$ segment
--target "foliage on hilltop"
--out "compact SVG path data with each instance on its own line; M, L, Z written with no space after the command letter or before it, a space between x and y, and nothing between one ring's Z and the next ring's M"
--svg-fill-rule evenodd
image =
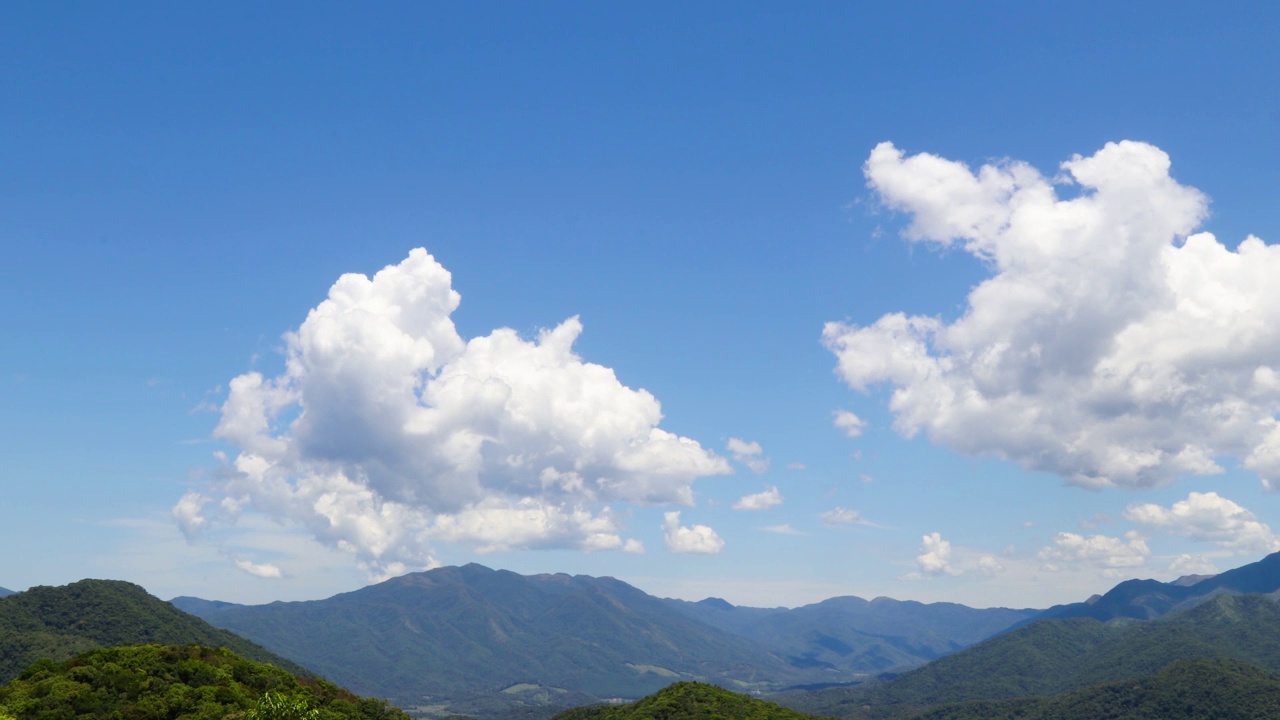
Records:
M84 580L61 587L38 586L0 599L0 683L7 682L42 657L61 661L95 647L134 644L198 644L228 648L248 658L274 664L296 674L307 674L305 669L230 632L219 629L150 595L142 588L127 582L104 580Z
M767 702L711 685L694 682L679 682L636 702L624 705L576 708L557 715L553 720L723 720L731 718L735 720L815 720L811 716Z
M38 661L0 691L0 716L7 714L19 720L72 720L76 718L126 718L130 720L224 720L407 720L407 715L381 701L364 699L323 680L295 676L272 665L247 660L226 649L192 645L141 645L92 649L62 663L47 659Z

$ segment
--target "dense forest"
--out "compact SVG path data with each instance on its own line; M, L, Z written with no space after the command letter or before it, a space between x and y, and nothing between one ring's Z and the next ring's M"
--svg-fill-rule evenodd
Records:
M324 680L298 677L272 665L247 660L226 649L194 645L141 645L93 649L61 663L47 658L37 662L0 690L0 715L7 714L21 720L71 720L78 717L123 718L130 720L220 720L224 718L252 720L408 720L405 714L381 701L360 698Z

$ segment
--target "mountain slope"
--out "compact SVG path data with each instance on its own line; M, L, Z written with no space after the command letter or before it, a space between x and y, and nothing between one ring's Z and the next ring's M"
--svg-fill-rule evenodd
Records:
M123 581L83 580L63 587L38 586L0 599L0 682L7 682L40 657L63 660L83 651L102 646L151 643L178 644L194 643L228 648L251 659L275 664L296 674L307 673L303 668L227 631L219 629L150 595L141 587Z
M1264 595L1220 595L1198 606L1152 621L1115 620L1105 623L1089 618L1047 619L997 637L886 682L855 688L826 690L783 699L784 704L810 713L848 717L894 717L937 704L1054 694L1099 683L1136 678L1157 672L1177 660L1233 660L1280 672L1280 606Z
M589 698L640 697L679 679L703 679L734 687L777 687L810 678L749 641L691 619L641 591L616 579L561 575L525 576L472 564L412 574L326 600L224 608L183 601L214 624L246 636L360 693L390 698L405 707L447 704L456 712L466 708L467 700L506 692L512 704L520 704L523 691L538 691L550 705L583 701L571 693L583 693Z
M6 597L6 596L14 594L15 592L2 587L0 587L0 598Z
M1208 717L1223 720L1251 720L1280 717L1280 674L1235 661L1178 661L1157 673L1134 680L1103 684L1050 697L968 703L941 707L913 716L913 720L1096 720L1101 717L1116 720L1201 720Z
M704 683L682 682L672 685L652 695L630 704L619 706L598 706L574 709L555 716L554 720L721 720L727 718L738 720L815 720L811 716L781 707L773 703L753 698Z
M9 714L21 719L59 720L80 717L113 718L186 718L190 720L218 720L253 713L259 717L306 717L288 711L313 709L316 720L408 720L406 714L379 701L363 699L323 680L301 679L274 666L244 659L226 649L192 645L178 646L144 645L93 649L64 662L41 660L0 690L0 717Z
M766 609L737 607L716 598L694 603L677 600L665 601L691 617L755 641L786 658L795 667L820 668L847 673L874 673L896 668L917 666L985 639L1041 612L1037 610L1000 608L976 609L952 603L923 603L880 598L869 601L849 595L794 609Z

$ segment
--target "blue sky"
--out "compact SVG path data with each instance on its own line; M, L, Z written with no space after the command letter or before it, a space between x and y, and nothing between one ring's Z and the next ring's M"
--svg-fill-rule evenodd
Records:
M325 597L404 570L474 561L518 571L614 575L655 594L790 606L842 594L1032 607L1077 600L1123 579L1228 569L1275 549L1276 486L1280 300L1268 287L1280 240L1280 102L1274 82L1279 12L1264 2L1219 9L1187 4L803 4L419 4L275 6L68 3L0 8L0 285L6 312L0 366L4 543L0 586L16 589L98 576L133 580L164 598L182 594L246 602ZM384 282L355 280L308 325L343 274L376 275ZM387 318L430 295L410 324Z

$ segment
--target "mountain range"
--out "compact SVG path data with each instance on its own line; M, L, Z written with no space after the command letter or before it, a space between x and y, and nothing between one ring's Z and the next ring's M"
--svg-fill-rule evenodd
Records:
M717 599L697 603L655 598L617 579L558 574L525 576L472 564L411 574L325 600L245 606L180 596L174 605L259 643L362 694L386 697L407 708L485 714L531 706L564 707L600 699L639 697L679 680L700 680L758 694L792 686L852 682L887 669L915 666L988 636L1036 612L1027 610L976 610L953 604L928 605L880 599L841 598L794 610L739 608Z
M795 609L738 607L716 597L696 602L666 600L669 604L699 621L754 641L785 657L792 666L832 672L834 677L848 677L916 666L971 645L1039 614L1039 610L998 608L976 609L953 603L926 604L881 597L870 600L845 595Z
M6 596L14 594L15 592L2 587L0 587L0 598L6 597Z
M1280 553L1213 577L1125 581L1103 595L1040 612L843 597L795 609L738 607L716 597L697 602L655 598L617 579L561 575L524 576L474 565L416 573L320 601L249 606L188 597L164 603L129 582L86 580L60 588L38 587L0 599L0 682L37 660L22 676L68 684L96 676L109 684L131 680L82 668L86 664L118 662L97 646L160 642L170 649L136 651L140 662L169 678L170 662L227 663L202 649L182 650L174 642L222 646L304 675L303 686L322 686L303 665L364 694L393 699L419 717L463 713L484 717L543 718L570 707L655 693L633 705L572 709L561 720L738 716L802 719L795 711L854 720L909 718L968 720L975 718L1164 718L1273 716L1280 667L1280 559ZM701 680L754 695L770 694L788 710L689 680ZM33 686L4 696L42 704L45 691ZM226 688L218 692L244 707L254 694ZM114 703L107 685L91 692L102 703ZM214 624L242 632L270 650L218 628ZM64 667L48 664L86 651Z

